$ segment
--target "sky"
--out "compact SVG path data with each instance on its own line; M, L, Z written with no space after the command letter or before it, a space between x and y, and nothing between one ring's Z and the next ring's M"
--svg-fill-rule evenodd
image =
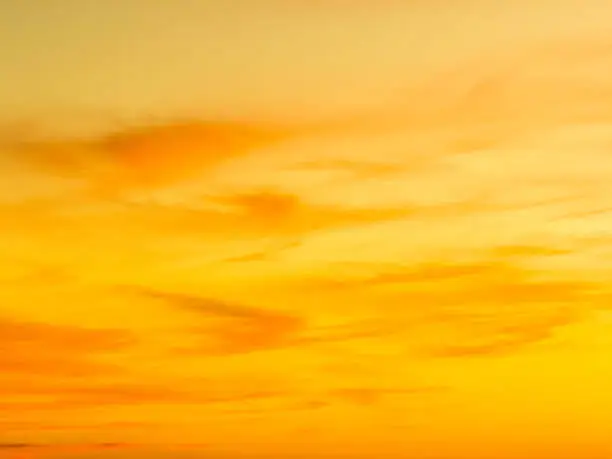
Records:
M0 378L0 459L238 459L249 458L528 459L612 459L612 360L612 284L612 198L607 191L612 175L612 42L610 2L601 0L383 0L109 0L0 1Z

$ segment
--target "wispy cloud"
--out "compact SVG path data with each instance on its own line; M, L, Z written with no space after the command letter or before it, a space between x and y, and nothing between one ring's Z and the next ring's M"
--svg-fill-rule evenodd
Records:
M118 329L95 329L64 325L41 323L4 318L0 322L0 344L11 351L0 356L0 366L4 375L14 373L32 376L79 376L102 374L113 371L114 366L97 360L101 356L124 350L135 343L135 338L129 331Z
M444 387L421 386L423 387L415 386L416 387L400 388L370 387L348 387L332 390L330 394L333 397L347 403L364 406L370 406L379 404L384 399L396 397L416 397L431 394L436 395L444 392L449 389Z
M510 257L505 260L501 255L496 257L474 262L444 262L412 266L399 266L381 272L379 266L378 273L341 281L328 280L324 282L335 291L360 291L387 304L379 306L370 320L348 324L317 339L324 341L328 339L363 340L371 338L413 336L408 342L427 355L440 357L491 356L521 351L527 346L543 342L554 337L555 330L582 321L586 305L595 302L601 293L597 284L586 281L538 278L538 273L523 267ZM550 253L544 250L514 250L509 255L523 259ZM439 336L439 342L431 341L431 336Z
M85 456L113 453L146 454L159 454L159 452L170 454L184 452L190 452L198 454L208 453L210 448L207 444L200 442L173 442L154 447L145 443L127 442L59 442L53 443L43 442L39 443L10 443L0 444L0 457L10 459L36 459L78 458Z
M238 212L237 223L242 223L244 229L250 230L260 234L287 236L303 236L314 232L402 218L406 215L406 211L403 207L372 208L352 206L339 206L318 204L309 202L295 195L284 192L272 190L257 191L218 196L215 200Z
M0 445L0 449L27 449L39 447L40 445L32 443L1 443Z
M109 451L140 451L148 449L142 445L136 444L114 442L86 443L40 443L8 443L0 444L0 454L8 459L36 459L64 457L80 457L84 454L92 454Z
M169 121L146 126L132 126L99 138L74 140L39 137L11 140L6 148L20 158L21 164L47 174L89 180L90 190L101 196L118 197L135 189L151 189L172 185L207 172L225 161L244 155L254 148L277 141L292 135L291 131L273 126L244 124L229 122L211 122L189 120L185 121Z
M294 166L298 170L312 170L336 173L344 175L351 180L385 179L387 177L400 174L405 174L407 170L413 172L417 172L424 167L429 167L432 163L430 158L420 157L413 160L400 162L392 162L358 161L344 160L303 162Z
M129 287L128 289L136 292L140 295L165 302L169 307L179 311L191 313L202 321L202 325L197 325L192 328L192 333L201 335L202 344L190 349L183 349L182 352L206 355L224 355L246 353L280 347L288 344L296 333L300 332L306 325L303 318L293 314L261 308L179 293L164 292L150 289Z
M129 181L138 186L159 186L191 178L209 170L223 162L249 152L253 149L292 136L291 131L270 125L250 125L246 123L184 121L128 130L110 136L102 142L108 154L127 174Z

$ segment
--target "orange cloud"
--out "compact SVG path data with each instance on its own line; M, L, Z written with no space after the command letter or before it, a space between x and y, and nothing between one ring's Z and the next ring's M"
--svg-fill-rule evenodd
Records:
M610 41L606 40L576 40L554 42L519 50L514 54L505 54L499 59L491 60L491 56L460 67L430 84L432 92L441 84L443 79L467 82L460 90L459 97L448 98L454 104L448 104L442 118L456 129L463 129L480 123L480 135L497 131L504 132L505 143L515 141L521 134L556 126L565 122L593 122L597 120L609 119L612 114L609 108L610 87L602 78L604 70L612 66Z
M158 427L158 423L152 422L130 421L104 421L98 420L83 422L70 422L60 419L56 419L52 421L48 420L44 422L39 420L16 421L14 420L0 420L0 428L4 433L19 432L85 432L92 431L96 432L118 429L123 431L144 430L151 429ZM61 410L67 407L57 407Z
M53 402L49 403L41 402L32 402L27 406L52 409L89 408L94 408L98 406L126 406L149 405L161 406L166 405L188 405L192 406L201 405L236 403L280 397L285 394L275 389L253 391L247 390L235 393L219 392L213 385L207 386L206 382L201 383L199 387L180 389L159 384L133 383L118 382L114 383L97 383L65 384L60 391L48 388L37 391L22 391L21 395L53 395ZM185 381L185 385L189 385L190 381Z
M601 286L587 281L572 281L537 278L538 274L520 266L515 259L511 264L498 257L477 262L435 263L412 266L399 266L380 272L381 267L372 267L377 273L340 281L333 279L323 280L323 289L331 288L337 292L360 292L380 304L370 319L347 324L331 329L319 336L313 337L314 342L324 342L328 340L375 340L384 337L393 339L412 334L412 345L418 354L424 353L432 357L489 356L520 351L527 346L544 342L553 338L557 329L579 322L584 318L585 304L601 303ZM525 257L537 256L547 251L531 249L523 251L513 250L510 255ZM430 338L438 336L439 342Z
M196 177L205 171L223 162L262 146L282 139L290 135L290 131L270 126L260 126L227 122L207 122L190 121L184 122L172 123L130 130L112 135L103 140L104 148L117 164L127 172L130 181L138 186L153 187Z
M3 318L0 322L0 342L4 348L11 349L11 353L5 353L0 356L0 367L4 376L13 373L33 376L80 376L106 373L113 370L113 365L97 361L96 358L111 353L123 350L134 344L135 340L129 331L121 330L92 329L32 322Z
M294 195L273 191L263 191L259 192L241 193L217 197L216 201L235 209L239 212L238 222L243 223L243 227L267 234L276 233L281 235L298 236L321 230L354 226L358 225L402 218L407 214L405 208L377 208L347 207L310 203Z
M157 454L161 453L174 454L185 452L200 454L209 452L209 446L203 443L182 443L178 442L170 443L154 448L146 444L122 442L88 442L70 443L65 442L59 443L26 443L17 442L0 444L0 457L8 459L67 459L93 455L97 457L100 454L110 453L114 457L117 453L121 455L127 453L141 455Z
M51 413L81 406L96 407L96 401L91 397L85 406L83 396L79 397L79 390L83 385L96 386L131 373L128 368L114 360L117 355L131 349L137 341L131 331L120 329L92 328L35 322L3 317L0 321L0 347L7 350L0 357L0 409L8 418L15 420L0 428L8 432L19 428L18 417L40 413ZM53 427L53 422L39 422L25 430L38 431Z
M11 140L7 149L22 163L35 170L58 177L88 181L90 191L94 191L96 195L116 198L132 190L151 190L161 187L171 186L198 177L225 162L244 155L259 147L296 135L293 130L274 126L241 124L237 122L210 122L191 120L128 128L97 139L35 139Z
M386 162L347 160L333 160L311 161L299 163L295 167L296 170L311 170L318 171L333 172L344 175L353 180L360 180L383 179L395 175L399 175L409 170L412 172L417 172L431 166L432 162L430 158L423 157L414 160L406 161L400 163Z
M407 396L419 396L425 394L438 394L448 389L443 387L416 387L406 388L391 388L369 387L351 387L336 389L331 391L330 395L345 402L357 405L368 406L375 405L381 402L384 398Z
M222 301L178 293L164 292L141 288L133 289L140 295L165 302L170 308L191 313L196 317L200 317L204 324L193 327L192 333L201 336L202 344L197 345L193 348L183 349L179 352L203 355L225 355L246 353L286 346L306 325L301 317L291 314L255 307L229 303Z
M5 453L0 457L10 459L35 459L50 458L65 457L69 458L74 457L79 457L85 454L97 453L107 451L137 451L143 449L141 445L122 443L85 443L77 444L31 443L4 443L0 445L0 454Z

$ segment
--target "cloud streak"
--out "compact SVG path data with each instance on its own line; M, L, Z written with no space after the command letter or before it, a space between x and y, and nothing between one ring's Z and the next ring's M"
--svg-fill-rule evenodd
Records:
M35 459L65 457L69 458L92 454L108 452L121 452L125 451L138 452L146 451L147 447L142 445L136 444L113 442L102 442L98 443L8 443L0 444L0 451L3 451L8 456L2 455L1 457L9 459Z
M4 375L14 373L34 376L38 375L55 376L72 376L102 374L112 370L114 366L101 362L97 362L95 358L124 350L135 343L135 339L129 331L117 329L98 329L24 321L4 317L0 322L0 341L3 347L11 351L0 356L0 366Z
M203 343L191 349L183 349L182 352L206 355L227 355L254 352L260 350L272 349L286 345L292 340L293 335L300 332L306 325L302 318L295 315L249 306L184 294L159 291L149 289L132 287L128 289L134 291L139 295L164 302L171 308L190 313L195 317L199 317L204 323L192 328L192 332L202 337Z
M10 141L9 150L21 157L25 164L42 172L63 177L83 178L89 180L93 192L116 198L135 189L152 189L173 185L210 171L224 162L246 154L253 149L292 136L291 132L286 129L263 125L252 125L228 122L210 122L194 120L172 121L150 125L128 127L97 139L72 140L36 138Z
M525 348L554 338L555 330L583 321L585 305L600 302L600 286L589 281L572 281L537 278L538 274L520 266L515 259L510 263L499 256L472 263L461 262L453 263L444 262L412 266L399 266L390 270L342 281L326 280L323 288L343 292L360 292L385 303L377 308L377 312L370 320L346 325L327 335L327 339L350 340L376 339L412 335L410 346L417 352L434 357L494 356L520 352ZM518 251L515 246L509 254L506 247L501 253L524 260L539 255L559 252L531 249ZM440 342L432 341L432 336L438 336Z

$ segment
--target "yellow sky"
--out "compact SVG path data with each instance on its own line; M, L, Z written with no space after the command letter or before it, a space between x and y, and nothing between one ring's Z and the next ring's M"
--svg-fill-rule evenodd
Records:
M612 177L612 85L612 33L606 30L612 11L605 1L343 1L337 0L131 1L24 0L0 5L1 118L0 155L0 459L187 458L424 458L435 459L612 458L611 326L612 198L607 190Z

